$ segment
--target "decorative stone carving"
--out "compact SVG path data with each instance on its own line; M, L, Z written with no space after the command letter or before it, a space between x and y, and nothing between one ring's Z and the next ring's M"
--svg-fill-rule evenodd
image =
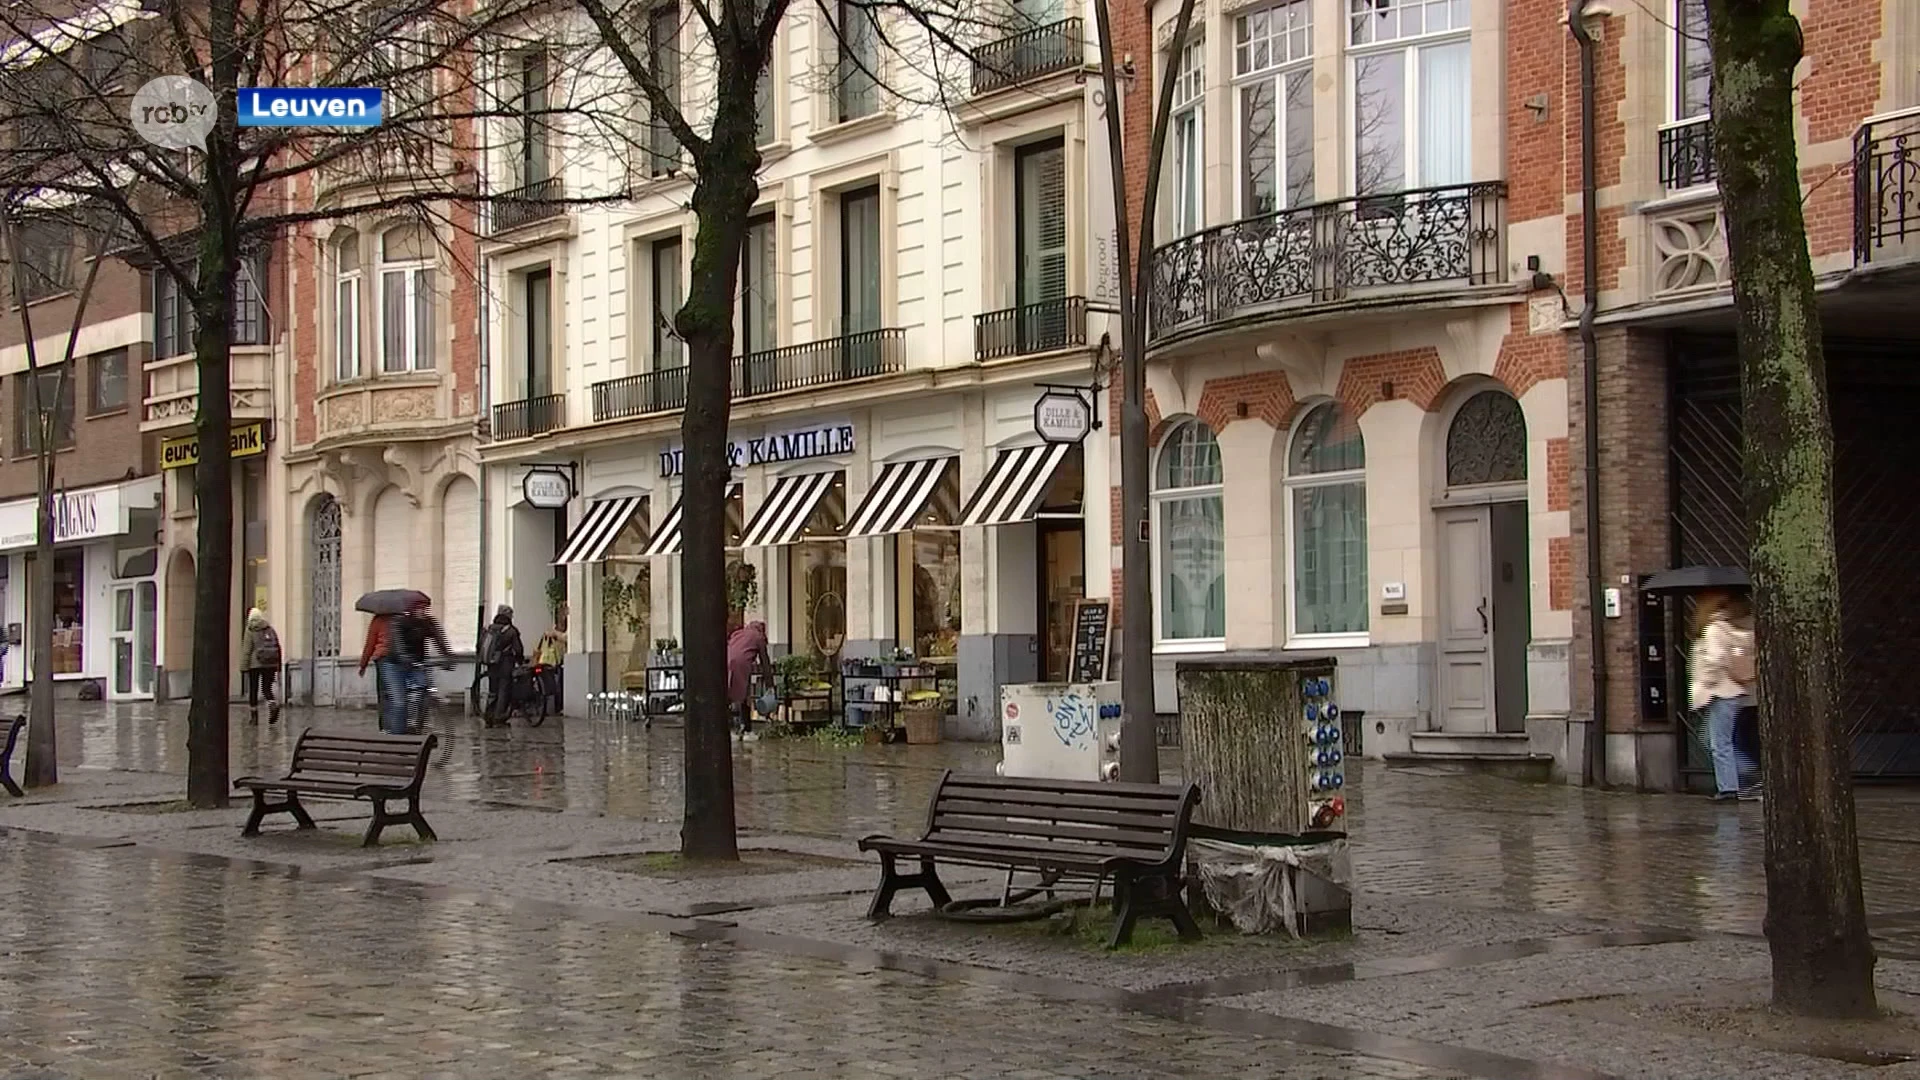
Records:
M1649 224L1653 250L1653 295L1710 290L1727 284L1727 256L1723 217L1718 202L1709 205L1689 207L1651 218Z
M338 431L348 428L359 426L365 422L361 394L350 394L328 399L324 411L324 427L329 431Z
M431 387L407 387L392 389L376 390L373 394L373 422L378 423L432 420L437 412L437 391Z

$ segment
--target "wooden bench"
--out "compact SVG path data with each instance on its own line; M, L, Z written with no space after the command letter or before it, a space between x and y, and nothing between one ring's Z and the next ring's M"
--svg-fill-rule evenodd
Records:
M16 747L19 737L26 727L28 721L24 713L9 722L4 742L4 748L0 750L0 784L8 794L14 797L24 797L24 792L11 776L11 759Z
M374 812L362 846L376 846L385 827L396 824L410 824L422 840L438 839L420 811L420 794L432 750L438 741L434 735L402 736L320 731L308 728L297 741L289 771L283 778L244 777L234 780L235 788L253 792L253 809L243 829L243 836L258 836L261 821L270 814L289 813L302 831L317 827L300 800L304 797L370 801ZM406 800L406 811L397 813L386 810L388 801ZM276 801L268 797L274 793L284 797Z
M1183 901L1181 876L1190 817L1201 796L1195 786L1084 782L944 773L932 801L924 834L915 841L874 834L859 841L859 849L880 854L883 878L867 912L871 920L888 918L893 897L902 888L921 888L937 907L951 901L935 870L938 863L1036 871L1048 882L1064 879L1112 881L1115 924L1108 948L1128 943L1136 921L1144 915L1170 918L1185 941L1200 938L1200 932ZM900 873L895 863L901 858L919 860L918 873Z

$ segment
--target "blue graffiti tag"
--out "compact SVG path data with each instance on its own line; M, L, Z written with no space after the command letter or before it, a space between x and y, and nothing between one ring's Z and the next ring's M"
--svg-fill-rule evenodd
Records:
M1088 701L1078 692L1070 692L1053 702L1050 711L1055 733L1065 746L1073 746L1082 742L1094 732L1094 713Z

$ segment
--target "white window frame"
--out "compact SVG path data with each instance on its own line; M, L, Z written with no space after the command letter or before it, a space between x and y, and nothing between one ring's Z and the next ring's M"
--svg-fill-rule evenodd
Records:
M376 235L374 245L378 257L376 319L378 374L392 375L435 370L434 341L429 342L423 356L419 337L418 314L421 301L422 273L433 274L435 264L433 258L387 261L385 253L385 241L390 229ZM404 331L403 364L398 367L389 367L386 352L386 283L389 276L404 276ZM431 305L434 301L429 285L425 301ZM437 336L437 325L428 329ZM412 227L399 224L395 229Z
M1190 30L1177 66L1171 67L1175 85L1170 120L1168 201L1169 207L1169 239L1176 239L1202 231L1207 227L1205 190L1207 153L1205 118L1205 37ZM1181 124L1190 118L1193 126L1192 161L1190 169L1184 172L1179 166L1181 149L1179 134ZM1191 206L1183 205L1183 197L1190 197Z
M1326 633L1302 633L1297 629L1298 584L1295 557L1296 539L1299 533L1294 496L1296 491L1312 488L1358 484L1364 501L1366 489L1366 468L1297 475L1292 470L1293 447L1302 427L1320 407L1329 404L1344 410L1345 404L1328 398L1307 402L1286 433L1281 460L1285 471L1282 478L1283 562L1286 585L1282 595L1285 608L1285 648L1357 648L1370 646L1373 615L1371 608L1371 574L1370 521L1364 541L1368 549L1369 580L1363 588L1363 612L1367 617L1368 630Z
M1154 653L1186 653L1223 651L1226 646L1226 637L1167 638L1163 626L1162 595L1163 533L1164 514L1161 508L1165 502L1212 496L1221 500L1223 548L1225 542L1224 501L1224 462L1221 483L1181 488L1160 488L1157 483L1158 467L1161 457L1171 445L1173 437L1189 424L1204 424L1200 419L1189 417L1170 426L1154 454L1150 470L1150 570L1154 583L1152 609ZM1226 564L1223 556L1222 571L1224 576Z
M365 272L359 269L343 272L338 270L339 246L335 245L331 254L335 267L333 305L333 338L335 358L335 382L345 383L360 378L363 373L363 335L361 298ZM346 342L342 342L340 330L343 304L351 317L351 336Z
M1690 0L1668 0L1665 29L1666 49L1665 80L1665 114L1667 122L1663 127L1677 127L1711 117L1711 105L1706 109L1686 116L1681 115L1681 100L1684 83L1680 70L1684 24L1682 12ZM1706 0L1699 0L1703 7Z
M1404 172L1400 191L1413 191L1429 186L1421 175L1419 55L1422 50L1439 46L1471 42L1470 24L1441 31L1429 31L1383 40L1377 38L1363 45L1353 44L1354 5L1361 0L1348 0L1343 6L1346 60L1343 110L1346 132L1343 151L1349 194L1359 195L1359 161L1358 70L1360 61L1396 52L1402 55L1405 96L1402 106L1405 144L1402 149ZM1413 7L1450 10L1450 0L1386 0L1379 8L1398 9ZM1366 193L1372 196L1393 195L1393 190ZM1471 79L1465 90L1471 94ZM1461 183L1471 183L1471 165L1468 180ZM1467 104L1471 115L1471 96ZM1372 7L1376 0L1366 0Z
M1249 216L1245 192L1247 148L1243 102L1245 88L1264 82L1270 84L1274 95L1275 122L1274 145L1277 196L1274 214L1297 207L1287 201L1291 178L1287 175L1287 147L1291 132L1287 125L1287 82L1291 76L1304 70L1310 77L1315 63L1312 47L1314 29L1313 16L1314 0L1283 0L1268 6L1234 14L1230 25L1232 58L1230 94L1234 170L1232 204L1235 219L1246 220ZM1240 29L1246 20L1263 13L1277 19L1291 9L1305 12L1305 50L1302 54L1243 70L1242 56L1247 47L1240 41ZM1288 39L1292 28L1271 35L1269 47L1277 54ZM1310 191L1307 201L1296 205L1309 205L1316 200Z

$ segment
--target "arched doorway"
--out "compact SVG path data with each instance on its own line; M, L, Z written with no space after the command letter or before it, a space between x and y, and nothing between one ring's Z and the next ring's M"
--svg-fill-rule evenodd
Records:
M313 503L309 525L309 642L313 662L312 691L316 705L337 703L337 675L341 633L341 506L332 495L323 495Z
M193 632L196 583L196 567L192 550L177 547L169 559L166 574L166 631L165 664L168 695L175 698L186 697L190 692L194 636Z
M1527 431L1520 403L1503 390L1489 388L1471 393L1460 402L1447 423L1444 445L1444 494L1439 514L1440 708L1442 729L1451 735L1523 735L1527 708L1527 648L1532 632L1526 473Z

